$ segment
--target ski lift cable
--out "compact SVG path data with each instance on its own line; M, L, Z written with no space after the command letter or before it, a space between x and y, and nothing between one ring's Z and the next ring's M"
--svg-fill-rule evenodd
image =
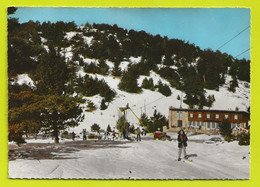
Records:
M157 93L156 91L150 95L149 96L144 99L146 99L152 96ZM134 108L138 106L134 105L130 108ZM142 106L143 106L143 105L142 104ZM146 106L146 105L145 104L145 106ZM140 108L140 107L139 106L139 108Z
M245 31L250 28L250 25L248 26L237 34L229 40L223 44L218 48L216 49L218 50L223 47L234 39Z
M147 106L161 99L165 98L167 97L163 96L145 105L146 106ZM140 108L139 108L134 111L140 110Z
M248 49L244 51L236 56L234 57L236 58L241 55L250 50L252 48L248 48Z

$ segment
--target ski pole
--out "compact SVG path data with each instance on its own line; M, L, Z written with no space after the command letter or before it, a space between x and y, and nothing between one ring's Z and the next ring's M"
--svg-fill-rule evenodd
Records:
M187 137L188 133L191 126L191 122L189 126L189 127L186 133L186 139Z

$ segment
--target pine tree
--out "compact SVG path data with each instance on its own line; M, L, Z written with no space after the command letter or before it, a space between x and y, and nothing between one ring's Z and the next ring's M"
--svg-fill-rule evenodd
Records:
M163 115L159 112L156 111L158 110L154 110L154 113L152 117L151 116L152 126L153 131L157 131L159 128L161 132L163 130L163 126L167 126L168 122L165 116Z
M114 63L114 67L112 71L112 75L116 77L120 77L122 73L121 70L120 66L119 68L120 63L120 59L118 58L116 58Z
M138 76L135 71L134 71L131 69L130 68L127 72L125 71L124 70L123 75L119 84L119 86L118 84L120 90L126 91L132 93L139 93L141 90L139 86L138 85L137 80Z
M226 121L223 121L225 122L221 123L219 127L220 127L220 133L223 137L224 135L225 140L227 141L231 141L232 135L232 130L230 122Z
M112 133L112 130L109 124L107 127L107 130L106 131L110 133L111 131Z
M86 111L91 112L97 109L96 108L96 107L93 102L89 100L87 106L88 110Z
M141 123L140 125L142 126L150 132L155 132L153 130L152 123L148 116L144 113L143 113L140 119Z
M79 104L85 101L79 97L70 97L67 93L67 88L69 80L69 70L63 58L59 54L59 50L49 45L49 53L46 53L39 57L39 63L36 69L36 73L31 77L34 79L36 88L32 91L23 92L17 93L17 97L14 94L14 98L20 97L20 105L9 108L9 123L10 129L16 129L19 131L25 131L31 133L35 133L41 130L48 132L52 132L55 138L55 143L59 142L58 134L59 136L59 131L67 128L77 126L84 116L82 114L82 109ZM10 102L14 103L11 96L10 98ZM10 135L14 132L11 130Z
M154 85L153 79L151 77L149 80L149 89L153 91L155 90Z
M13 100L12 103L17 102L21 103L9 109L9 131L10 137L15 137L16 131L18 137L20 137L20 133L26 129L31 133L36 133L40 130L47 132L52 132L55 138L55 142L59 143L58 135L60 130L63 130L69 127L75 127L84 119L84 115L82 115L82 107L79 106L85 101L79 97L75 97L56 95L43 95L41 96L36 94L32 91L23 91L17 94L10 94L10 100ZM13 139L9 139L10 141Z
M102 58L98 60L99 64L98 65L98 73L104 75L108 75L109 73L109 67L106 63L103 58Z
M142 88L149 89L149 83L147 78L144 78L142 84Z
M170 96L172 94L170 88L167 84L164 84L160 81L162 80L160 80L157 86L155 87L157 87L159 92L163 94L165 96Z
M105 103L105 99L102 99L100 107L101 110L103 110L107 109L107 105Z
M59 51L57 51L54 47L50 46L49 53L45 54L40 57L40 61L36 69L36 74L32 77L36 83L37 91L40 95L55 94L61 95L65 90L66 92L66 84L69 80L69 70L65 62L65 59L59 55Z
M100 126L98 124L94 123L91 127L91 131L95 132L99 132L100 128Z

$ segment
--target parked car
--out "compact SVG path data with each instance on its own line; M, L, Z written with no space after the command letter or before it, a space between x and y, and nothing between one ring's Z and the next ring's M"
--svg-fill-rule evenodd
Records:
M209 144L214 144L218 142L222 142L223 140L219 137L214 137L210 138L210 139L205 141L204 143Z
M172 140L170 136L166 135L166 133L164 133L160 136L159 137L158 139L164 141L169 140L167 141L171 141Z
M158 138L165 133L157 131L154 133L154 139L158 139Z
M213 137L208 140L212 141L217 142L222 142L222 139L219 137Z
M163 141L167 140L171 141L171 137L167 135L165 134L167 133L159 132L158 131L154 133L154 139L163 140Z

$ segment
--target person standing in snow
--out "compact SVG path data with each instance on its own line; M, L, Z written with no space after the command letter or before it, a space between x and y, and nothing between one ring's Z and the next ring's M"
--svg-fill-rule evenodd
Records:
M146 132L144 128L142 130L142 135L146 136Z
M74 142L75 138L75 134L76 133L72 132L72 139Z
M83 141L86 140L87 136L86 138L86 129L83 129Z
M123 139L127 138L126 137L126 131L123 127Z
M137 142L138 140L141 141L140 130L140 128L138 126L136 133L137 131Z
M114 140L116 135L115 132L116 131L113 131L112 136L113 140Z
M179 147L178 154L178 161L182 160L181 159L181 154L183 149L183 151L185 160L187 158L186 151L187 144L187 140L188 140L186 135L183 129L181 129L178 133L178 149Z

